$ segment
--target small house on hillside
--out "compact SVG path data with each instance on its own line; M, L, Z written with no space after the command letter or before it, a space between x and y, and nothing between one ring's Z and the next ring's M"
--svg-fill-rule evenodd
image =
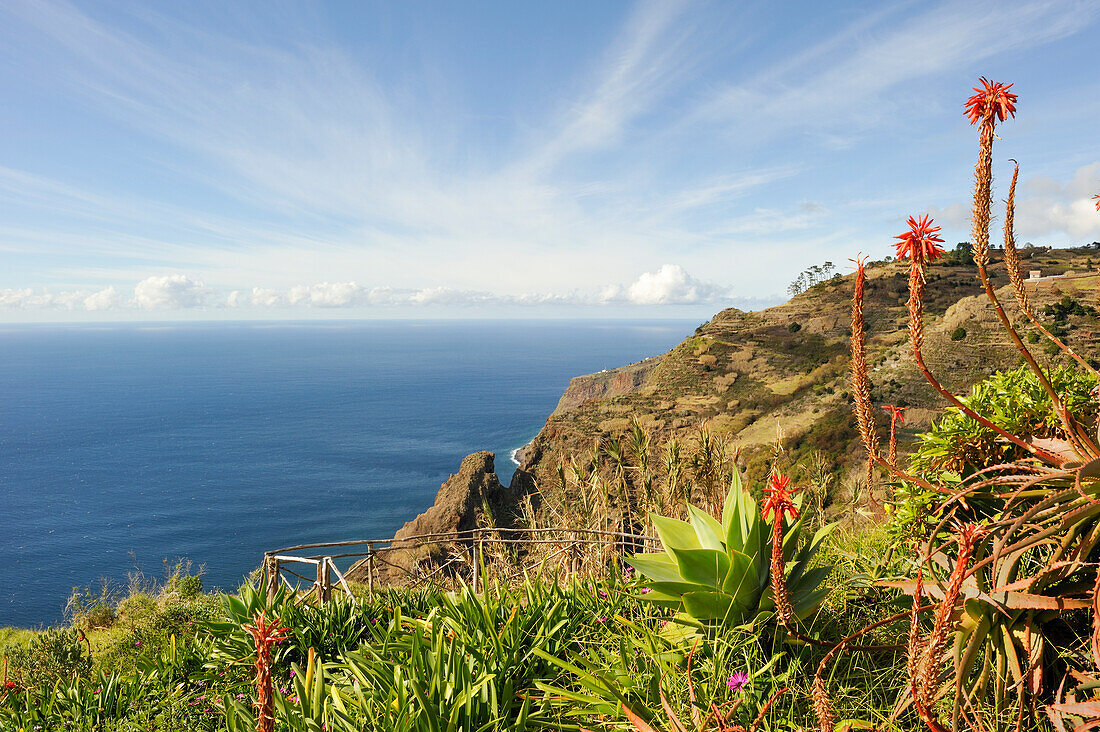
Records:
M1036 280L1041 278L1041 270L1035 269L1037 270L1029 270L1029 279Z

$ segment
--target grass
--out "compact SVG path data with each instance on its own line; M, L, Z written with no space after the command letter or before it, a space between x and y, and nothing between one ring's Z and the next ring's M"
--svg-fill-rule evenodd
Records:
M249 730L251 646L243 626L262 608L291 628L290 640L278 648L275 660L277 717L285 730L311 719L342 731L339 707L349 715L348 729L436 729L423 711L457 721L457 729L631 729L620 704L661 726L662 694L683 720L692 717L692 695L724 710L730 720L747 727L773 695L787 687L769 709L764 729L789 729L814 723L807 685L822 651L785 641L771 624L701 633L674 621L671 612L647 602L636 579L620 577L614 566L607 581L584 581L561 587L534 577L512 587L495 586L477 596L467 588L386 591L371 601L295 605L284 593L269 607L262 593L246 587L234 596L191 595L139 590L115 602L111 627L86 630L93 663L83 669L67 654L72 648L86 657L88 646L52 631L1 630L0 643L21 687L0 700L0 728L81 720L90 729ZM827 550L828 560L844 566L836 575L838 591L814 622L823 632L849 628L856 618L872 615L882 599L838 581L856 570L865 571L888 544L874 532L843 532ZM836 702L845 717L883 721L904 675L893 656L873 659L843 657L832 672ZM300 708L311 691L298 684L308 670L311 648L316 652L317 709ZM95 700L111 682L126 703L113 712ZM20 706L20 702L42 694L53 698L52 717L41 712L42 703ZM732 691L727 681L735 671L750 675L744 690ZM864 601L873 603L857 613L852 609Z

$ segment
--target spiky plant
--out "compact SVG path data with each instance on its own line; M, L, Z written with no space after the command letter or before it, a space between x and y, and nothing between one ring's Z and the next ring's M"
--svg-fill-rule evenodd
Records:
M261 612L254 622L243 626L252 636L255 646L256 659L254 664L255 670L256 707L257 713L257 732L274 732L274 701L271 668L271 650L274 645L284 640L290 628L280 627L278 617L268 621L265 616L265 612Z
M909 219L909 231L897 237L897 256L910 259L909 336L916 365L929 383L948 401L955 416L993 435L993 441L1019 452L1008 462L975 466L979 472L956 474L947 489L933 470L920 479L903 471L894 461L876 460L898 478L944 496L934 510L933 528L922 551L916 582L896 583L914 595L907 667L912 700L924 724L935 732L947 729L932 708L941 691L943 655L954 638L955 705L952 727L963 717L973 727L988 683L995 687L997 700L1014 691L1019 697L1018 719L1022 724L1025 694L1033 701L1043 688L1044 648L1057 641L1064 644L1054 660L1064 666L1082 654L1049 635L1043 619L1062 618L1067 609L1092 607L1089 600L1100 595L1096 568L1100 557L1100 452L1091 436L1077 424L1064 396L1024 346L997 297L988 274L993 141L996 124L1014 116L1016 98L1009 86L982 79L965 108L971 122L979 125L979 157L975 172L972 242L975 264L987 297L1060 425L1064 440L1038 437L1027 432L1032 425L1010 423L1012 411L961 399L944 389L925 363L923 353L924 264L940 255L938 229L928 217ZM1014 210L1015 174L1007 203L1006 258L1019 306L1028 314L1032 310L1021 277L1011 229ZM926 589L941 594L931 631L926 639L920 632L921 597L929 577L937 582ZM871 412L868 393L853 387L857 422ZM852 361L863 358L863 328L852 328ZM946 527L957 521L968 525L951 540L945 539ZM1100 600L1091 610L1100 639ZM862 287L856 287L854 314L861 307ZM876 455L874 442L864 437L869 454ZM950 568L950 577L936 576L940 568Z

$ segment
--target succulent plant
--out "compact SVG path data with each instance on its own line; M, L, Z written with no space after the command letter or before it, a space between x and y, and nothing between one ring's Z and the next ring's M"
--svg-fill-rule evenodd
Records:
M774 611L775 605L771 590L770 547L772 528L762 517L760 507L743 488L736 471L723 507L721 522L694 506L688 505L688 522L655 515L651 518L665 550L657 553L636 554L626 561L648 580L646 599L664 606L680 609L700 623L733 626L751 623L759 614ZM798 520L787 527L783 541L783 556L786 567L786 582L795 617L804 619L815 611L829 591L821 585L832 570L832 566L812 566L812 559L833 526L824 527L808 542L799 542L802 522Z

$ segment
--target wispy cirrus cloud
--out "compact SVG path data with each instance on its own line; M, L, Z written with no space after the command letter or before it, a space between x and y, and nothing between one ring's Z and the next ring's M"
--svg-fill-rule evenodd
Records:
M1038 0L890 5L856 16L813 2L794 8L679 2L642 2L607 15L583 49L546 45L528 58L517 43L492 66L507 85L510 65L535 60L561 70L546 87L493 89L492 112L474 103L481 77L463 66L469 54L444 55L447 37L431 36L420 22L403 26L399 44L369 55L372 44L349 44L309 6L289 4L281 14L244 19L231 8L103 7L53 0L12 0L0 7L0 88L31 106L14 69L29 70L36 87L73 120L72 137L105 128L119 157L103 166L21 156L0 142L0 251L13 255L0 281L12 298L29 302L45 293L115 293L92 301L109 309L138 308L135 283L185 272L189 282L148 285L141 302L177 304L190 297L184 309L257 308L441 307L450 302L486 306L565 300L597 307L606 288L627 305L632 282L615 271L662 273L668 292L654 285L653 306L711 302L686 274L702 272L754 298L780 292L801 267L877 247L913 209L948 208L965 194L968 149L950 93L961 95L984 67L1032 72L1029 54L1054 41L1081 44L1100 13L1095 3ZM1065 191L1019 202L1018 224L1070 237L1091 236L1091 221ZM1066 143L1042 172L1062 187L1087 160ZM1072 86L1058 65L1058 99L1072 104ZM936 168L963 170L959 186L946 185ZM90 136L71 158L94 154L101 140ZM791 11L804 16L805 28L779 17ZM684 278L663 267L676 261Z

